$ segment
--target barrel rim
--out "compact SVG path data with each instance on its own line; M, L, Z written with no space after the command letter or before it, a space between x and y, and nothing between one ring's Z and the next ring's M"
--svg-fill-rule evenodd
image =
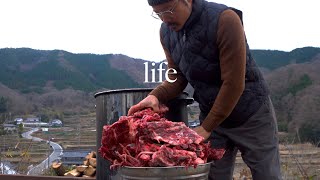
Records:
M128 88L126 89L116 89L104 91L98 92L94 95L95 98L100 95L115 93L131 92L144 91L151 91L154 89L152 88Z
M95 93L94 98L96 98L98 96L108 94L114 93L133 92L146 91L150 91L150 92L155 88L129 88L125 89L116 89L103 91ZM185 91L181 92L187 96L190 95Z

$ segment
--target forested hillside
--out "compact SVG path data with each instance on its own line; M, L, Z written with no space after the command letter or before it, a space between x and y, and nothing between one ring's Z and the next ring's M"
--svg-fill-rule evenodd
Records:
M320 63L320 56L313 57L313 61L301 64L293 64L277 69L266 76L267 81L271 90L272 97L275 107L279 124L279 130L289 132L294 135L299 134L298 140L304 141L305 140L316 142L320 141L320 120L319 116L320 110L320 77L319 73Z
M305 47L303 48L297 48L290 52L279 51L275 50L252 50L252 54L256 61L259 66L271 70L277 69L277 68L288 65L289 64L294 64L294 63L298 64L312 61L312 60L316 55L320 53L320 48L310 47Z
M44 88L50 83L55 88L59 90L70 88L87 92L91 92L102 88L111 89L131 87L139 87L140 85L133 80L128 74L114 68L111 68L108 60L113 56L111 55L79 54L73 54L65 51L57 50L50 51L36 50L24 48L17 49L0 49L0 82L9 88L17 90L22 93L28 93L33 92L41 94L44 93Z

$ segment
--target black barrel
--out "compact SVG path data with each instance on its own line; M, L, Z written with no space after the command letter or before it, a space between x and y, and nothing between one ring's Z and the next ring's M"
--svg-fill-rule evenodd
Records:
M184 122L188 127L188 114L187 105L191 104L194 102L193 98L188 97L188 93L186 92L184 92L174 99L168 102L166 105L169 109L169 110L165 115L166 118L172 121L177 122Z
M135 89L122 89L106 91L100 92L95 94L96 102L96 121L97 143L97 149L99 149L101 145L102 131L104 125L108 125L112 124L118 120L120 116L125 116L132 105L136 104L145 98L152 90L151 88L137 88ZM169 108L169 112L166 113L165 117L172 121L180 121L185 122L188 126L188 120L187 105L193 103L193 99L188 97L188 93L184 92L179 96L166 104ZM97 180L115 180L119 179L116 171L111 171L109 168L110 164L108 160L103 159L99 153L97 153L97 165L96 174Z

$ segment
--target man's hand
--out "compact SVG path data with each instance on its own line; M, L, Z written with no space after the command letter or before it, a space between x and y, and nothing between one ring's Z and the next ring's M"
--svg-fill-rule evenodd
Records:
M202 126L198 126L198 127L192 129L196 132L197 132L197 134L203 137L204 137L204 141L208 139L210 136L211 132L206 131Z
M128 114L129 115L131 115L138 111L142 110L146 108L152 108L154 112L160 112L159 101L154 95L148 95L148 96L138 103L139 104L134 105L129 109Z

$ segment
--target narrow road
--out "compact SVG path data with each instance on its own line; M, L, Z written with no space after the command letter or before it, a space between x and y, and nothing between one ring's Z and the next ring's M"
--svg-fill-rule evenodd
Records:
M44 169L47 169L52 163L54 161L60 158L58 157L63 154L63 150L61 146L58 144L54 142L44 140L36 137L32 137L31 134L34 132L39 130L39 128L33 128L33 129L29 131L22 134L23 137L28 139L32 139L34 141L44 141L48 143L48 146L50 142L50 146L53 150L53 151L49 157L42 162L36 166L32 167L27 173L27 175L41 175Z
M9 169L11 168L3 163L0 163L0 174L16 174L16 173L13 169Z

